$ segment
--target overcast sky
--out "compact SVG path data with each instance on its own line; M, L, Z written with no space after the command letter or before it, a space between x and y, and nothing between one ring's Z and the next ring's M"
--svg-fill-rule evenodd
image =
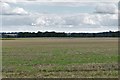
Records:
M111 30L114 31L118 30L118 4L117 0L111 0L112 2L107 1L107 0L103 2L97 2L100 0L94 1L89 1L87 0L83 2L84 1L78 1L76 2L71 0L71 2L58 2L54 0L46 0L46 2L44 2L37 0L23 0L20 2L16 0L0 0L0 8L3 10L0 10L0 19L2 23L2 29L0 32L16 32L23 31L21 32L30 31L36 31L34 32L41 31L48 31L67 32L98 32L107 31Z

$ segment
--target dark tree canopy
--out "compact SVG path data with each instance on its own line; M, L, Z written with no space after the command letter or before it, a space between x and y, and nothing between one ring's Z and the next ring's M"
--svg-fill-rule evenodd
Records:
M112 31L107 32L93 33L72 33L58 32L53 32L55 31L51 32L42 32L38 31L37 33L33 32L19 32L5 33L0 33L2 34L2 38L24 38L39 37L120 37L120 31L114 31L116 32Z

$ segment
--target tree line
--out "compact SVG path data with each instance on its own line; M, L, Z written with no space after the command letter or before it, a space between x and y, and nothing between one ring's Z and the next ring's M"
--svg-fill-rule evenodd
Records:
M106 32L92 33L72 33L58 32L42 32L38 31L37 33L33 32L19 32L5 33L6 32L2 33L0 34L2 34L2 38L23 38L38 37L120 37L120 31L114 31L116 32L112 31Z

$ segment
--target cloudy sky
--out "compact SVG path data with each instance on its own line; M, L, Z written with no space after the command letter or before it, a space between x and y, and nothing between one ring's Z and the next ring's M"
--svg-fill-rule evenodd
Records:
M23 32L27 31L31 32L44 31L48 31L67 32L99 32L112 30L113 31L117 31L118 29L118 4L117 0L114 0L110 2L106 0L106 2L93 1L89 1L87 0L83 2L84 1L72 1L72 0L68 2L67 0L66 2L60 1L62 2L55 0L44 0L47 2L43 2L38 0L24 0L20 1L14 0L0 0L0 21L2 25L2 28L0 32L17 32L21 31Z

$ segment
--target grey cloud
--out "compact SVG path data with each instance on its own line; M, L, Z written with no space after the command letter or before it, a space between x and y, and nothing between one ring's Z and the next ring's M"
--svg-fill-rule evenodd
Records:
M17 16L13 15L15 16L11 15L12 16L8 15L10 16L5 15L3 16L2 17L2 22L4 26L17 26L15 27L20 26L31 25L32 21L33 22L32 18L28 16L24 16L16 15Z
M99 4L96 6L96 13L101 13L114 14L118 13L118 9L116 5L113 3L114 4L107 3L109 4L103 3Z
M104 26L118 26L118 20L117 16L118 16L117 14L111 15L113 14L103 14L105 15L101 14L84 14L68 15L57 15L47 14L43 14L41 15L19 15L13 16L15 15L11 16L13 15L10 16L4 15L2 18L3 25L8 26L27 25L41 27L48 27L53 26L64 27L62 28L67 27L72 27L70 26L77 27L75 26L79 27L81 26L81 27L85 27L87 25L91 26L91 29L93 25L95 27ZM80 25L85 25L83 26Z

